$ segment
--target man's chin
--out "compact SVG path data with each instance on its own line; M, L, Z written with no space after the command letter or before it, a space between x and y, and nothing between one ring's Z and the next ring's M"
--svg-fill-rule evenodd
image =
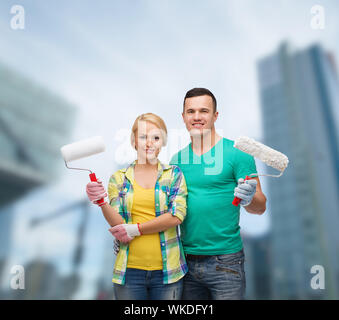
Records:
M202 137L208 135L211 131L212 130L200 128L199 129L195 128L192 128L189 132L192 137L197 137L195 138Z
M191 136L202 136L203 134L203 130L201 129L193 128L189 131Z

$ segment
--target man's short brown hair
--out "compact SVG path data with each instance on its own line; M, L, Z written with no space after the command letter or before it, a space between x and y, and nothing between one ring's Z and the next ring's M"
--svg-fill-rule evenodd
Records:
M217 109L217 102L215 97L211 91L205 88L194 88L186 92L186 94L183 103L183 113L184 111L185 105L185 101L188 97L189 98L200 96L207 95L211 97L213 101L213 112L215 113Z

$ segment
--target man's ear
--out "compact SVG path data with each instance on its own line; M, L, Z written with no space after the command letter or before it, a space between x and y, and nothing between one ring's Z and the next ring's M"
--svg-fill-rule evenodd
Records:
M218 117L219 114L217 110L214 115L215 119L214 121L216 121Z

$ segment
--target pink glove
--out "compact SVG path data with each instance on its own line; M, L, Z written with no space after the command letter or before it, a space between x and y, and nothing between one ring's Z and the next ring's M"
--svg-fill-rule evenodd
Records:
M98 182L89 182L86 187L86 192L89 199L89 200L95 204L97 204L97 200L107 197L107 194L105 188L103 187L102 182L98 180ZM99 206L101 206L107 203L106 201Z
M121 224L113 227L109 229L109 230L116 239L124 243L128 243L133 240L135 236L140 236L141 234L139 224Z

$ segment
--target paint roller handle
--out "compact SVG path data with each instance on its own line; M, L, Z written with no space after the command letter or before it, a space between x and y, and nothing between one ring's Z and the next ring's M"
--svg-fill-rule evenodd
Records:
M89 174L89 175L91 182L97 182L97 178L95 174L96 173L93 173ZM100 199L95 202L100 206L104 205L105 203L105 199L103 198Z
M234 197L232 204L235 206L238 206L240 203L242 199L238 198L239 197ZM251 178L250 176L246 176L244 180L244 181L252 179Z

